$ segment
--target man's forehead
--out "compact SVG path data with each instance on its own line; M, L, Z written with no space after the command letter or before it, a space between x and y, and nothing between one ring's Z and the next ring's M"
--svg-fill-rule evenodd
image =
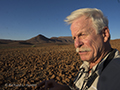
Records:
M93 30L92 23L88 21L89 22L81 22L75 23L77 22L73 23L72 24L70 28L72 32L76 32L79 33L84 32L89 33Z
M88 29L84 28L83 29L73 30L71 30L72 34L76 35L83 34L89 34L93 32L95 30L91 28L86 28Z
M72 22L70 29L78 28L82 28L80 29L87 27L89 24L91 27L92 21L90 18L87 18L84 16L81 17L76 19Z

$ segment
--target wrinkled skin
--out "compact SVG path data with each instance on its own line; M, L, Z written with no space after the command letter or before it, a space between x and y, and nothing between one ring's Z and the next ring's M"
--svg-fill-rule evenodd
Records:
M85 18L87 17L83 16L79 18L75 20L74 20L71 26L71 30L72 36L74 40L74 44L75 48L79 48L79 52L78 52L80 56L82 61L87 61L91 64L94 63L92 64L96 64L100 62L100 61L106 54L107 53L105 49L105 44L108 40L108 36L109 37L108 35L106 39L105 33L99 33L98 35L94 27L93 26L92 20L89 18ZM106 29L108 29L107 27Z

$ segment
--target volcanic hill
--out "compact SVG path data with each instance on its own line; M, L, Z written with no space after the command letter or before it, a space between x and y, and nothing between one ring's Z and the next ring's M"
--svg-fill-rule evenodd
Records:
M39 45L37 46L45 44L43 45L47 44L45 45L50 44L48 45L59 44L57 45L61 44L59 45L73 44L73 40L70 36L68 37L56 37L48 38L44 36L41 34L40 34L36 36L31 38L32 39L24 40L10 40L0 39L0 46L12 46L27 45Z

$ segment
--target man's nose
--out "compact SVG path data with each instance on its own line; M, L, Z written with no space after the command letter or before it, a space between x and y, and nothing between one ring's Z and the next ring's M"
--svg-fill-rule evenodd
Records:
M74 41L75 48L80 47L84 44L83 43L79 38L76 38Z

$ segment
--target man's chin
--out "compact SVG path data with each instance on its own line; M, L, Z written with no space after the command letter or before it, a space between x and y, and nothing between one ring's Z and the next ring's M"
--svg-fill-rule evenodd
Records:
M88 61L89 60L83 59L80 60L84 61Z
M82 61L86 61L89 62L92 61L86 58L80 57Z

